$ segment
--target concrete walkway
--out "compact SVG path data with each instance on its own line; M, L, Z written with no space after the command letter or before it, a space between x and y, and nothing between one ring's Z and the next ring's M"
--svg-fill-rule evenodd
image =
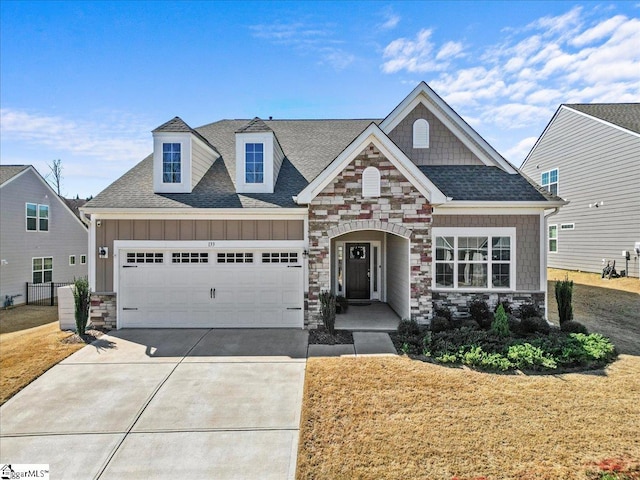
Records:
M354 356L383 356L396 355L397 353L392 341L387 333L377 332L353 332L354 344L326 345L308 345L308 357L331 357Z
M254 479L294 479L308 334L305 330L278 330L143 329L117 331L80 350L38 378L0 408L0 463L45 463L50 465L51 479L172 479L179 478Z

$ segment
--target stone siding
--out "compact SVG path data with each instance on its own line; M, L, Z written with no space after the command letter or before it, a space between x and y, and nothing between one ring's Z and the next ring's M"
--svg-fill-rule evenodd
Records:
M321 324L319 295L322 290L331 290L331 267L330 244L333 237L352 231L369 229L389 232L409 239L411 247L410 261L411 281L410 306L411 318L425 324L430 317L432 308L431 287L431 225L432 209L427 200L374 145L370 144L309 204L309 259L308 326L312 327ZM362 171L369 166L377 167L381 174L380 197L362 198Z
M417 165L482 165L480 159L473 153L434 115L420 102L388 135L410 159ZM413 125L416 120L422 118L429 122L429 148L423 148L417 149L413 148Z
M115 293L93 293L91 297L90 317L89 319L92 324L96 326L108 329L117 329L117 302Z
M501 302L506 300L510 303L515 313L521 305L528 303L533 303L544 315L545 309L545 292L502 292L498 293L488 292L432 292L433 298L434 308L441 307L447 307L454 313L468 313L468 305L472 300L477 299L485 300L492 310Z

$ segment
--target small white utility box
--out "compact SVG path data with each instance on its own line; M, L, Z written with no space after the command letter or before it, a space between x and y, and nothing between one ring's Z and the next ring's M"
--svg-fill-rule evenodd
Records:
M61 330L76 330L75 317L75 302L73 292L73 285L68 285L70 286L58 287L57 291L58 299L58 311L59 325Z

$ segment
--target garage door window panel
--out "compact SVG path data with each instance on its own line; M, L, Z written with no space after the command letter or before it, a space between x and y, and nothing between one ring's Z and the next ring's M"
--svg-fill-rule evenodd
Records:
M172 263L209 263L209 256L207 252L172 252Z
M223 253L217 253L217 263L233 264L253 263L254 258L253 253L249 252L227 252Z
M163 253L155 252L129 252L126 256L126 263L131 264L143 264L164 263L164 257Z
M262 254L262 263L298 263L298 252L266 252Z

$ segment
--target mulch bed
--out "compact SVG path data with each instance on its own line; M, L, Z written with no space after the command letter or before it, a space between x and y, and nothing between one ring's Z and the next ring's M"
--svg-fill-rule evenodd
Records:
M68 337L61 340L61 343L70 344L76 344L80 343L89 344L96 340L108 332L108 330L97 328L91 328L85 330L85 335L81 336L75 333L74 333Z
M331 335L326 329L326 328L322 326L315 329L311 329L309 332L308 343L311 344L334 345L339 344L353 344L353 337L352 332L343 330L335 330L335 334Z

